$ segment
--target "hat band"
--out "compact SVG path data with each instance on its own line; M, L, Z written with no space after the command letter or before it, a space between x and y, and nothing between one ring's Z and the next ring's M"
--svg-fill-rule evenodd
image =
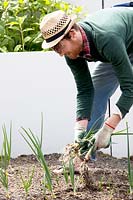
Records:
M64 34L69 25L71 21L71 18L68 24L64 29L53 36L47 39L46 40L47 43L51 42L55 40Z

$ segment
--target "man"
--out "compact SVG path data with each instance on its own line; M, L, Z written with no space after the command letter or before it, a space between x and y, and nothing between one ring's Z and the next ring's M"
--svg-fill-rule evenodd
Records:
M75 141L79 141L80 139L84 138L88 130L93 129L96 133L94 137L95 139L95 149L106 148L109 144L111 135L116 127L129 111L133 103L133 8L122 8L119 7L113 8L104 9L90 15L86 19L76 24L76 15L68 16L62 11L56 11L45 16L40 25L41 32L45 40L42 45L43 49L51 48L61 56L65 56L66 61L74 76L77 88L77 116L75 126ZM119 84L120 86L122 94L121 95L116 103L116 108L108 119L104 121L108 100L115 91ZM91 77L87 62L96 61L96 67L94 72Z

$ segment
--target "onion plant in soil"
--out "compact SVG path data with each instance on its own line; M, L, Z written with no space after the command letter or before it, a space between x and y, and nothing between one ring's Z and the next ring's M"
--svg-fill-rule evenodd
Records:
M133 199L133 197L129 190L128 171L128 159L124 158L118 159L106 154L101 153L103 152L98 152L97 157L97 161L88 161L86 168L88 170L83 170L83 173L79 174L74 174L74 191L73 186L68 174L68 183L66 184L65 178L63 174L56 174L52 172L59 167L58 166L62 165L59 158L62 155L58 154L54 154L44 155L46 161L50 171L51 171L51 175L53 187L53 191L54 195L52 197L50 190L44 190L44 186L42 182L44 175L44 171L41 165L38 161L34 155L22 155L14 159L11 159L10 163L8 167L8 189L10 196L10 200L26 200L24 199L33 200L31 199L38 200L43 200L47 199L49 200L53 199L64 200L85 200L89 199L94 200L127 200ZM27 177L28 170L32 171L34 167L34 174L32 179L32 183L27 196L25 193L20 175L20 170L23 177ZM0 200L5 200L7 199L5 191L0 182ZM130 163L133 167L133 157L130 155Z
M74 167L72 157L69 161L69 165L65 167L65 163L62 163L62 155L53 153L49 155L43 155L42 151L43 125L43 113L41 116L41 122L40 139L29 129L25 129L22 127L20 132L24 139L31 149L34 155L22 155L16 158L11 159L11 136L12 124L10 127L9 138L4 124L3 129L3 143L2 150L0 158L0 167L1 171L0 178L0 200L4 200L8 199L13 200L49 200L53 199L64 200L85 200L89 199L96 200L128 200L133 199L133 195L132 191L133 187L133 179L132 175L133 163L133 156L130 156L130 152L129 139L128 124L127 127L127 144L128 154L127 158L118 159L106 154L101 153L103 152L98 152L96 161L89 161L86 163L83 162L80 168L80 173L74 173ZM60 166L63 167L63 171L59 174L55 173L56 169L60 168ZM2 184L6 181L6 185ZM69 144L68 148L72 146Z

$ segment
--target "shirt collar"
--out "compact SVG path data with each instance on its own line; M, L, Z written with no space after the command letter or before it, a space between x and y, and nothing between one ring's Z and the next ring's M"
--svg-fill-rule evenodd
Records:
M79 30L80 30L83 42L83 49L81 53L80 51L79 57L88 58L86 59L91 59L92 57L90 53L90 48L89 41L88 40L85 32L81 26L79 26Z

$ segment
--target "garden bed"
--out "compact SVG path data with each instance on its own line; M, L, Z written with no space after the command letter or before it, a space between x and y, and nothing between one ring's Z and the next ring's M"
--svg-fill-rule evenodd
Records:
M75 181L76 191L74 195L74 193L70 181L68 185L66 183L63 175L61 174L57 176L53 171L61 164L59 159L61 154L53 154L45 155L46 161L52 173L52 178L53 186L54 198L58 200L112 200L129 200L133 199L133 196L129 192L128 171L127 173L128 162L127 158L118 159L106 154L99 152L97 156L97 161L93 162L91 160L88 164L88 169L89 175L88 173L84 174L84 178L90 180L84 182L84 179L79 174L75 174ZM47 189L45 195L44 194L42 181L43 177L43 172L42 168L36 159L34 155L23 155L11 160L8 170L9 186L10 200L22 200L26 199L21 178L20 177L20 170L23 177L27 177L28 169L30 170L30 174L34 166L34 174L31 187L28 194L27 199L30 200L34 199L35 200L46 200L44 199L52 200L51 194ZM0 200L6 200L5 193L3 188L0 183ZM133 164L133 159L131 156L131 164Z

